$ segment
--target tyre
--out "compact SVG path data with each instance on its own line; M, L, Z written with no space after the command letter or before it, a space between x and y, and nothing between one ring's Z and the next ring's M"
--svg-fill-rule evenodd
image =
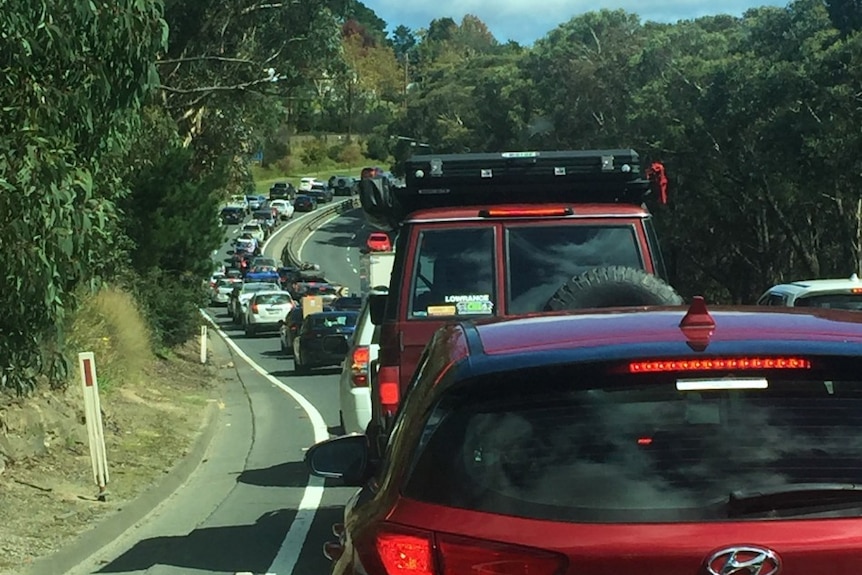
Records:
M294 353L294 372L298 375L302 375L308 373L308 367L301 362L299 354Z
M546 311L556 311L592 308L639 306L670 306L683 304L683 300L675 289L657 277L642 270L621 266L608 266L590 270L572 278L567 282L551 297L546 306Z

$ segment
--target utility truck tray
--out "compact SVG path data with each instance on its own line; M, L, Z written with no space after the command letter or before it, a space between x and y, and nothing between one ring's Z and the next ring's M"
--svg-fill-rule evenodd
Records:
M395 229L408 214L421 209L467 206L490 206L520 203L621 203L641 204L651 191L651 182L642 175L638 153L631 149L599 149L571 151L540 151L468 154L417 155L406 161L406 187L394 187L384 178L365 179L360 182L360 200L370 222L383 229Z

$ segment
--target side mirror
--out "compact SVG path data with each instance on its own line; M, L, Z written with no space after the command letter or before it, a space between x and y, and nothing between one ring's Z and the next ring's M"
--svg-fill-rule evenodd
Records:
M384 294L369 294L368 297L370 319L373 325L382 325L384 318L388 295Z
M368 438L364 435L347 435L324 441L316 444L307 451L304 460L310 473L318 477L340 479L346 486L360 486L370 477Z

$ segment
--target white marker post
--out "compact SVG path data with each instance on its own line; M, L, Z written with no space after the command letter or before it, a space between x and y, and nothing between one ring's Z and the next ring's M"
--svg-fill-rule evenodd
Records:
M94 479L99 489L99 493L97 497L100 501L105 501L107 484L109 479L102 418L94 356L92 352L79 353L79 365L84 398L86 422L89 440Z
M201 325L200 342L200 360L201 364L206 364L207 356L207 326L205 325Z

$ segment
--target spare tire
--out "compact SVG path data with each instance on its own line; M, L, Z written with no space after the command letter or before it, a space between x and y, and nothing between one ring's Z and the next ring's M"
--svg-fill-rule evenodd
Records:
M546 311L557 311L590 308L679 305L683 304L683 300L673 287L669 285L656 276L639 269L621 266L607 266L593 269L576 276L564 284L550 299L546 305Z
M387 179L382 177L376 178L365 178L359 181L359 195L360 203L366 215L366 219L374 226L381 230L390 231L397 229L403 216L402 211Z

